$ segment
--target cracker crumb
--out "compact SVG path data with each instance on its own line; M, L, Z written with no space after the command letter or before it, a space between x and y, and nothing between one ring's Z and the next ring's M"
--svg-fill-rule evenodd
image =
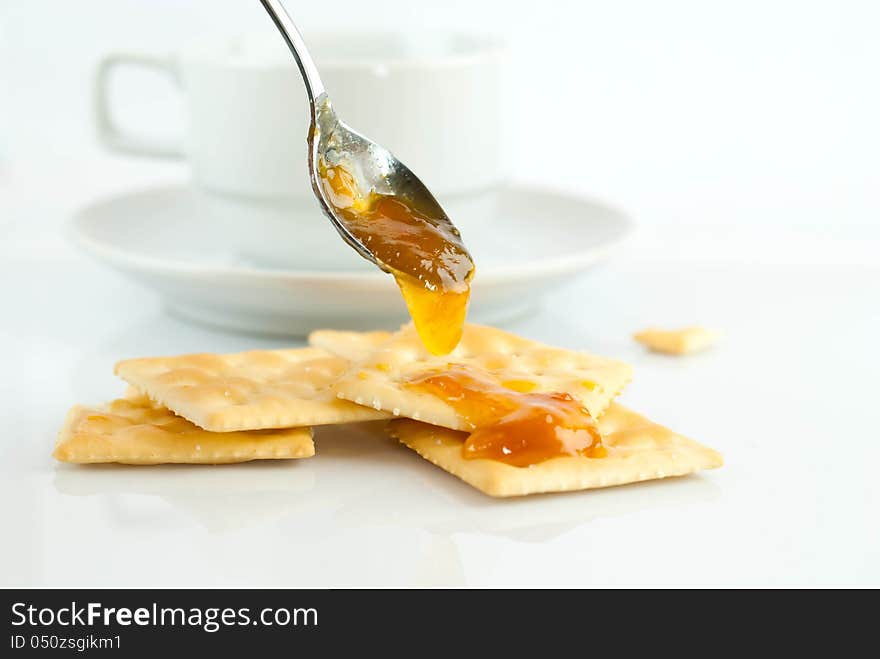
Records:
M649 328L632 335L634 339L652 351L672 355L682 355L696 353L707 349L716 343L720 336L719 332L699 326L693 326L679 329L671 329Z

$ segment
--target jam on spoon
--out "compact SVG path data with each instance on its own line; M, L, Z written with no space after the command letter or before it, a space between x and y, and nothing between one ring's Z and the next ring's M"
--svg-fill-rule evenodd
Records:
M393 275L400 289L421 340L430 353L437 355L447 354L453 350L461 338L467 308L474 265L455 227L432 216L432 208L424 208L404 197L371 192L363 194L351 173L341 166L328 167L322 162L319 166L319 176L325 195L350 233L369 249L379 263Z
M338 118L301 34L279 0L260 0L284 39L299 67L310 103L309 170L313 190L321 208L343 239L363 257L395 277L423 343L432 354L447 354L454 349L461 337L474 265L457 229L428 189L411 170L386 149L350 128Z

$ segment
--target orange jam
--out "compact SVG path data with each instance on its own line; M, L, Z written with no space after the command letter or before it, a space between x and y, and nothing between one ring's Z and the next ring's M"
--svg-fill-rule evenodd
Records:
M567 393L527 393L536 385L524 380L509 380L507 386L497 384L485 374L462 365L450 364L448 370L428 372L410 379L407 386L435 395L450 405L475 428L464 443L463 456L469 459L492 459L518 467L526 467L555 457L579 455L591 458L602 458L607 454L592 415Z
M353 175L342 167L328 167L319 162L319 173L325 194L341 217L350 233L366 246L380 264L393 274L424 346L434 355L450 353L460 341L467 310L474 265L456 230L448 226L444 221L417 207L407 198L374 193L362 194Z

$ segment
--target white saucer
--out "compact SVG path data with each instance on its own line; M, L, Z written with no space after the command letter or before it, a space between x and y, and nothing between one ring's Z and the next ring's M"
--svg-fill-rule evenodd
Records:
M338 271L269 269L244 261L236 251L235 242L196 211L196 195L188 186L180 185L135 192L98 201L79 211L72 222L73 241L91 255L159 293L173 312L192 320L235 330L284 335L303 335L314 328L363 329L397 326L408 318L393 278L377 271ZM533 309L543 296L601 260L630 232L632 224L624 214L597 202L515 185L501 194L497 218L463 232L477 266L469 317L473 322L498 323ZM327 241L340 241L327 223ZM314 222L328 222L315 211Z

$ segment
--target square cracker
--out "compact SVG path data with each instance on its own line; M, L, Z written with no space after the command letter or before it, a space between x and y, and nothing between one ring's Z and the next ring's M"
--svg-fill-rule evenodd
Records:
M527 385L535 393L566 392L581 402L597 418L631 378L632 370L630 366L619 361L541 344L494 328L470 324L465 326L462 340L451 354L443 356L433 356L423 346L413 326L409 324L382 344L366 359L356 364L332 386L339 397L401 416L457 430L472 430L473 426L449 405L434 395L407 387L406 379L432 370L445 369L452 363L480 368L503 385L517 387Z
M53 455L58 461L80 463L118 463L143 465L168 463L205 464L233 463L262 459L306 458L314 455L314 445L310 428L218 433L206 431L142 396L129 396L95 408L76 406L69 411L59 436Z
M462 454L462 446L468 434L405 419L396 420L389 424L389 433L426 459L490 496L507 497L538 493L558 492L591 489L688 474L700 470L720 467L724 463L720 454L653 422L614 402L597 422L608 452L607 457L594 459L577 456L553 458L529 467L522 468L487 459L465 459Z
M393 332L383 331L374 331L364 332L329 330L315 330L308 335L308 342L310 346L323 349L332 354L354 362L362 361L393 336Z
M125 360L115 366L116 374L158 403L203 428L215 432L337 424L387 418L386 414L336 398L329 387L350 365L348 361L318 348L304 348L268 351L254 351L231 354L198 354Z

